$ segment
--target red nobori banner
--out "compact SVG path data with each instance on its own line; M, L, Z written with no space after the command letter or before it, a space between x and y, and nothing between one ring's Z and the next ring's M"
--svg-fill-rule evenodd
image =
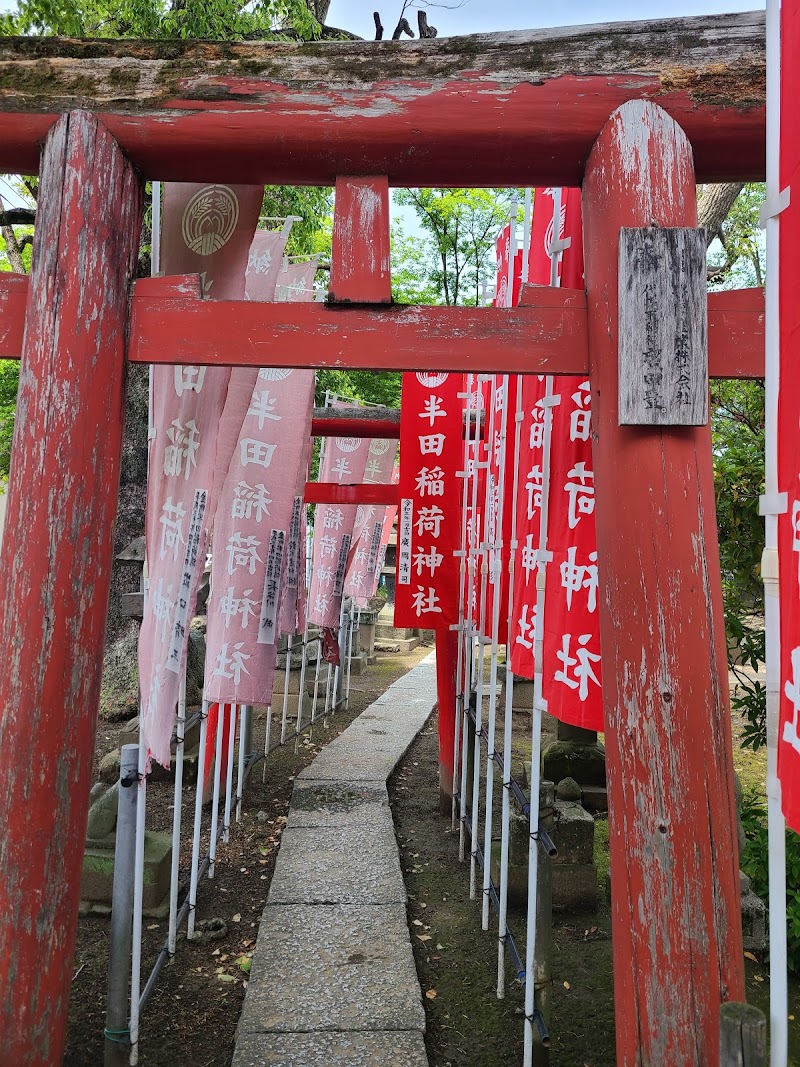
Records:
M796 3L785 3L782 8L782 58L780 176L780 189L792 189L791 200L779 216L780 238L779 304L780 308L780 389L778 407L778 489L787 494L788 510L778 518L778 543L780 586L780 631L781 653L780 710L778 733L778 773L781 784L782 810L787 822L795 831L800 832L800 431L797 414L797 399L800 394L800 361L797 357L797 339L800 334L800 306L796 296L798 279L797 250L800 239L800 199L794 195L800 188L800 117L794 104L800 85L800 21Z
M591 442L590 382L573 377L555 377L549 389L545 377L527 377L523 379L522 400L523 419L519 461L519 485L517 497L517 543L513 619L510 641L512 671L524 677L533 677L536 592L542 497L549 462L549 477L546 585L543 627L543 691L550 713L560 720L588 729L603 730L597 579L597 552L594 516L595 491ZM536 189L529 264L531 283L547 284L551 277L548 251L553 239L554 189ZM583 263L579 190L563 190L560 237L571 237L571 245L564 251L559 273L565 284L582 289ZM545 457L547 413L553 413L549 457Z
M403 383L400 449L400 506L398 527L395 625L399 627L442 628L459 622L459 559L454 553L460 549L462 480L459 475L464 463L463 416L465 406L463 374L417 372L404 374Z

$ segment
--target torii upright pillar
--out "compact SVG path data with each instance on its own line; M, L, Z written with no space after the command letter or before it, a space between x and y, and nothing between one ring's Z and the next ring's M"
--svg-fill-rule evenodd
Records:
M696 227L696 194L691 146L682 130L662 109L647 101L631 101L614 112L592 149L582 188L592 397L605 731L609 783L613 936L618 1066L651 1064L699 1067L719 1063L718 1011L721 1000L742 1000L744 987L728 691L709 426L647 427L618 424L618 246L621 227Z
M84 112L70 112L53 124L44 148L13 447L7 521L0 557L0 647L9 653L0 673L0 826L0 1064L18 1067L51 1067L63 1058L71 980L111 570L123 424L128 291L136 259L141 219L141 181L99 119Z

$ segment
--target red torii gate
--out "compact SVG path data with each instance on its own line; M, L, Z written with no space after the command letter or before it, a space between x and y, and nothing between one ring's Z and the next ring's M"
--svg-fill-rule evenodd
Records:
M761 177L763 170L763 15L746 15L412 44L203 45L23 40L0 41L0 170L41 173L32 278L3 277L0 286L0 356L23 358L6 528L0 561L0 640L5 668L0 679L0 817L0 1061L23 1065L57 1063L63 1051L109 583L123 416L125 361L418 369L420 362L447 370L589 374L593 399L606 739L610 792L618 1064L709 1064L717 1059L719 1002L744 999L727 681L708 427L620 427L617 416L617 248L620 227L695 226L695 161L701 181ZM392 308L387 263L364 250L388 248L388 184L511 185L583 183L586 293L528 289L517 309ZM143 179L337 183L335 272L328 306L203 302L197 278L150 279L130 286L139 233ZM725 294L709 298L709 370L716 376L761 376L761 294ZM365 194L381 206L368 217L358 207Z

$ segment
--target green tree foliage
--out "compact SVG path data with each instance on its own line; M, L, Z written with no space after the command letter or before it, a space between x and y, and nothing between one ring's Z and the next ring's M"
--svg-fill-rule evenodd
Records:
M416 290L410 283L414 280L419 292L439 294L435 303L480 305L483 284L491 277L494 267L493 249L497 235L510 216L511 192L507 190L477 189L402 189L395 193L396 204L413 209L423 233L430 239L424 245L414 238L405 238L400 230L397 237L401 247L412 256L414 278L405 277L405 290L412 293Z
M117 0L17 0L16 9L0 16L0 35L58 35L80 37L238 40L279 36L290 32L292 37L311 39L320 36L321 28L305 0L254 0L246 4L236 0Z
M764 661L763 590L759 568L764 540L763 519L759 516L758 505L764 484L764 389L762 381L722 380L711 384L711 421L717 513L726 626L731 651L730 666L736 679L731 706L743 719L742 745L756 749L766 744L766 695L764 686L750 675ZM714 289L764 284L764 244L758 221L758 210L765 197L763 184L746 184L733 206L709 252L709 284Z

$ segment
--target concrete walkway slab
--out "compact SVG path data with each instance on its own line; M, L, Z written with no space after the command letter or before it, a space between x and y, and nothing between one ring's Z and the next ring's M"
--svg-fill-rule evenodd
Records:
M281 862L276 866L269 894L269 904L303 903L308 904L405 904L406 896L395 835L393 827L381 824L340 827L334 831L308 827L284 830L280 846Z
M322 781L295 781L288 819L287 828L316 827L328 829L377 824L385 825L387 813L391 817L388 794L385 783L348 783Z
M405 905L399 904L375 906L349 905L268 905L261 923L251 976L239 1027L239 1033L275 1032L416 1030L424 1031L425 1017L409 938Z
M428 1060L422 1035L416 1031L401 1032L384 1031L380 1032L261 1034L247 1036L238 1042L231 1067L328 1067L345 1064L349 1067L428 1067Z
M235 1067L427 1067L424 1043L425 1016L413 959L405 905L405 891L385 782L431 714L436 698L435 660L432 654L393 685L298 775L254 954L251 976L238 1029Z

